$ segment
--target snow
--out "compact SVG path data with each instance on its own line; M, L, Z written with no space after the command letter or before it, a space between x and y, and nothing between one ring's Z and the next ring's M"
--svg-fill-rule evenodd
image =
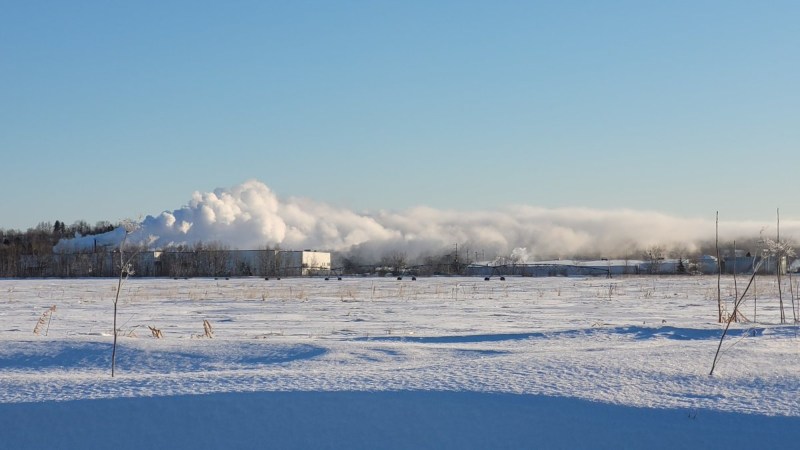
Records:
M112 304L117 280L0 280L0 448L240 448L565 448L778 446L792 447L800 435L800 360L796 325L778 325L777 286L773 277L758 278L758 323L733 324L713 377L708 374L722 328L717 322L716 277L666 277L570 278L419 278L415 281L383 278L307 279L132 279L125 282L120 298L117 376L110 378ZM52 305L58 306L42 335L32 334L39 317ZM733 277L725 277L721 288L729 309L736 289ZM204 337L203 319L212 323L214 338ZM153 339L148 326L161 329L165 338ZM745 303L745 315L753 317L752 299ZM788 297L787 317L793 317Z

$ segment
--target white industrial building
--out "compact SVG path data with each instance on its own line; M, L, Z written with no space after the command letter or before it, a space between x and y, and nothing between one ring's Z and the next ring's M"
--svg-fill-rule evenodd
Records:
M331 254L327 252L305 250L301 251L268 250L233 250L141 251L123 256L130 264L134 276L153 277L254 276L265 277L330 275L331 269ZM92 251L71 253L59 253L45 258L32 258L28 272L32 276L65 276L69 277L94 276L110 277L119 275L120 255L118 251L104 248L99 248Z

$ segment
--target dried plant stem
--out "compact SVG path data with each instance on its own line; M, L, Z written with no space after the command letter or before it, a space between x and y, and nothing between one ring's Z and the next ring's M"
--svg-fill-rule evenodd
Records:
M117 318L118 302L121 289L123 281L124 271L121 267L115 297L113 304L113 336L111 370L111 376L114 377L115 373L115 360L117 344L118 333L117 326Z
M45 311L40 317L33 331L35 335L40 335L42 327L46 325L45 336L49 333L49 325L53 314L56 310L56 305L53 305Z
M713 375L716 364L719 358L722 344L731 324L738 312L738 308L743 301L748 291L753 283L756 276L756 273L760 267L762 260L756 267L746 288L742 294L742 296L735 301L733 313L729 317L718 345L709 375Z
M754 276L753 285L754 309L753 320L754 323L757 322L757 286L756 279ZM754 274L756 274L756 270L754 270Z
M147 327L150 329L153 338L163 338L163 334L161 330L157 328L150 326Z
M128 235L133 229L126 225L125 234L119 246L120 263L118 283L113 304L113 336L111 370L111 376L115 377L115 362L118 336L117 321L118 303L123 282L133 271L130 264L133 258L138 252L135 252L130 255L127 260L124 257L124 248Z

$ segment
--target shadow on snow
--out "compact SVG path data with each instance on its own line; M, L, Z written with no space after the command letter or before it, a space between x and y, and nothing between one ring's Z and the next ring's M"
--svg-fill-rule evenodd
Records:
M401 391L397 392L265 392L26 403L0 404L0 421L13 424L4 430L3 445L9 448L28 448L34 441L39 448L124 449L157 448L183 449L254 448L308 449L313 448L383 449L588 448L614 449L629 447L654 449L691 448L789 448L800 439L797 417L772 417L702 410L656 409L621 406L570 398L466 392ZM45 423L48 432L39 433Z
M702 329L682 328L667 326L660 327L626 326L627 327L598 328L575 330L564 330L548 332L460 335L430 336L397 336L359 337L354 340L363 341L403 342L431 344L468 343L482 343L520 340L602 336L606 337L615 335L630 336L637 340L643 340L660 338L674 340L715 340L720 338L722 334L722 329ZM748 336L759 336L763 333L764 329L731 330L727 335L731 337Z
M323 348L304 344L295 345L239 344L231 348L227 347L222 351L215 351L215 348L194 348L190 351L145 350L140 348L118 344L116 365L120 371L193 371L229 368L233 365L253 365L278 364L314 358L323 355L327 350ZM0 356L0 369L101 369L110 368L112 344L94 342L74 344L56 342L28 343L24 350Z

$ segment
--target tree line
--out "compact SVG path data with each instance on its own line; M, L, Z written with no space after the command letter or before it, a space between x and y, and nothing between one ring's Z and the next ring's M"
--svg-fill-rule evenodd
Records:
M0 277L15 277L32 276L28 273L32 260L51 258L53 252L53 248L61 238L70 238L80 235L84 236L101 234L116 229L120 224L115 224L108 221L99 221L94 226L83 220L77 221L69 225L59 219L54 222L41 222L35 226L24 231L12 229L0 229Z
M42 222L26 230L0 229L0 277L32 277L53 276L64 277L87 276L114 276L114 253L118 248L97 248L90 252L65 255L53 255L53 248L60 239L96 235L112 231L123 224L101 221L91 225L82 219L70 225L57 219L55 222ZM436 249L428 255L410 258L401 250L388 250L377 259L363 257L355 253L334 253L333 270L341 274L372 274L455 275L464 274L467 266L480 260L477 251L457 247ZM231 254L230 248L222 243L215 242L176 246L166 249L155 269L153 263L142 260L149 249L128 246L126 252L143 253L133 261L139 276L197 276L201 274L219 276L241 276L264 271L263 263L230 264ZM656 245L644 249L628 248L620 255L603 255L610 258L641 259L652 262L650 267L657 267L660 260L671 257L679 260L681 267L702 254L714 255L714 242L704 242L690 251L687 247ZM721 244L722 257L733 254L734 250L757 249L762 243L756 238ZM507 264L521 263L507 256ZM585 255L586 257L599 259L599 255ZM278 275L275 270L269 270L270 275ZM582 259L579 255L573 259Z

